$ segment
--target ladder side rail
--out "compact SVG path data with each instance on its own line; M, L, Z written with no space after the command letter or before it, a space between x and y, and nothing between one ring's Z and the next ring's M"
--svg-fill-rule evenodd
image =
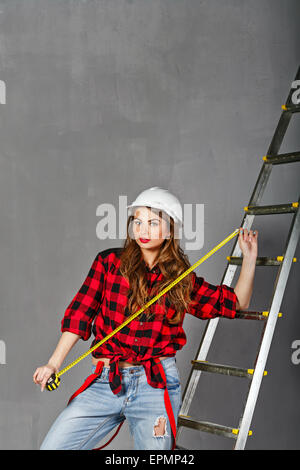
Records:
M280 117L269 148L267 154L268 155L276 156L278 153L281 145L289 124L292 114L283 110ZM265 188L272 170L272 163L264 162L262 166L261 170L253 191L248 205L257 205L261 199ZM288 96L286 100L286 106L290 105L293 102L291 100L294 89L290 88ZM299 67L295 76L295 80L300 80L300 67ZM241 226L243 226L249 229L250 228L246 224Z
M282 113L276 129L267 154L272 156L277 155L284 137L292 115L292 113L283 111ZM292 96L295 90L291 86L289 92L285 105L288 106L293 105L292 100ZM299 80L300 78L300 67L299 67L296 74L294 81Z
M298 209L294 216L290 229L289 235L283 262L278 271L274 287L274 292L268 318L265 326L261 343L255 366L252 382L251 382L245 408L240 423L240 429L234 450L240 450L244 449L252 419L258 395L270 348L282 300L286 286L292 262L299 238L300 228L300 213L298 205Z
M193 398L201 374L201 370L195 370L193 366L190 372L183 395L183 399L180 414L185 415L187 414ZM282 112L271 143L269 147L268 154L275 156L278 152L288 126L292 112ZM214 319L209 320L206 327L195 359L205 361L212 342L219 321L219 317ZM253 191L248 205L257 205L263 194L272 169L272 164L264 161L260 173ZM230 286L236 270L236 265L232 265L228 264L223 276L222 282ZM241 226L250 230L255 215L245 213ZM232 250L231 257L240 257L241 252L237 239ZM291 97L294 89L290 88L289 94L285 105L291 105ZM300 77L300 68L299 66L295 79L297 81ZM280 304L276 316L273 312L272 319L275 315L275 324L276 322L280 306ZM281 267L281 272L287 261L285 256L284 261ZM242 436L239 432L239 446L242 441ZM179 425L177 435L178 437L182 429ZM271 323L268 317L268 322L271 329ZM295 220L299 211L299 209L295 215ZM254 383L255 371L252 382ZM257 395L260 390L258 385ZM292 261L293 255L291 255L291 263ZM246 417L244 411L244 419ZM258 372L255 376L258 377ZM250 418L249 428L251 423ZM262 374L263 377L264 368Z

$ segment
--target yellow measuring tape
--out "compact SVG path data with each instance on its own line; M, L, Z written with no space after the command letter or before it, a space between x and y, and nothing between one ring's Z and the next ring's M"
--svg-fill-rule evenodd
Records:
M161 292L148 302L139 310L131 316L119 326L91 348L71 363L56 374L52 374L48 381L46 385L47 389L51 391L55 389L59 386L60 381L59 377L70 369L77 364L114 335L135 318L139 316L140 314L181 280L219 249L228 242L236 235L237 235L240 229L236 229L234 232L227 237L198 261L189 268L176 279L165 288Z

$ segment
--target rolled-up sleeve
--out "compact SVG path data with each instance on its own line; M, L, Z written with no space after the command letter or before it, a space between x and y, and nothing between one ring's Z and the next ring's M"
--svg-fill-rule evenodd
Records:
M91 266L87 275L87 276L79 290L66 309L63 319L61 321L61 332L68 331L81 336L84 341L88 340L91 334L91 326L94 318L98 312L102 301L102 296L105 283L105 267L100 253L98 253Z
M191 302L188 313L202 319L211 319L217 317L224 317L232 319L236 316L236 312L237 297L233 288L224 284L216 285L206 282L204 278L198 276L193 272L194 283L191 295Z

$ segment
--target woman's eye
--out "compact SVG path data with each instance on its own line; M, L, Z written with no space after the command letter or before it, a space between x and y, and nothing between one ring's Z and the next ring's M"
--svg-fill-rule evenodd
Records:
M156 226L160 225L156 222L151 222L151 225ZM137 225L140 225L140 222L136 220L133 222Z

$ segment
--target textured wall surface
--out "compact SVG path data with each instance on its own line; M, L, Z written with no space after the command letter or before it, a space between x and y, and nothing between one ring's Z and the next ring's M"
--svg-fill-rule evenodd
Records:
M192 264L239 226L256 181L290 87L299 65L299 0L130 0L25 0L1 0L0 5L0 216L1 230L0 269L0 334L2 357L0 361L0 449L37 449L52 422L90 371L90 358L86 359L62 378L62 384L56 393L42 392L32 381L33 370L47 362L60 336L60 321L67 306L81 285L97 252L109 247L122 245L118 223L116 238L102 239L96 229L99 219L98 206L110 203L119 213L119 196L127 196L129 204L143 188L161 186L175 193L184 204L204 204L203 247L185 250ZM267 365L268 375L264 380L252 423L253 436L248 440L247 449L298 449L300 366L291 361L293 341L300 339L299 296L299 263L293 263L281 309L283 316L278 322ZM196 418L236 427L249 384L243 379L203 374L189 414ZM222 320L207 360L244 367L252 367L258 347L261 323ZM297 202L299 195L299 164L274 167L261 205ZM276 256L282 253L292 215L257 217L253 226L259 230L259 256ZM187 314L183 325L189 341L176 357L183 389L206 323ZM267 310L276 276L276 268L257 267L250 309ZM184 429L179 443L190 449L232 449L233 440ZM231 249L230 243L196 270L211 283L219 284ZM299 150L299 116L294 116L281 148L282 152ZM119 434L106 449L132 449L134 445L126 422ZM66 364L88 349L90 342L80 341L67 358ZM294 256L300 257L299 246ZM237 282L238 270L232 284Z

